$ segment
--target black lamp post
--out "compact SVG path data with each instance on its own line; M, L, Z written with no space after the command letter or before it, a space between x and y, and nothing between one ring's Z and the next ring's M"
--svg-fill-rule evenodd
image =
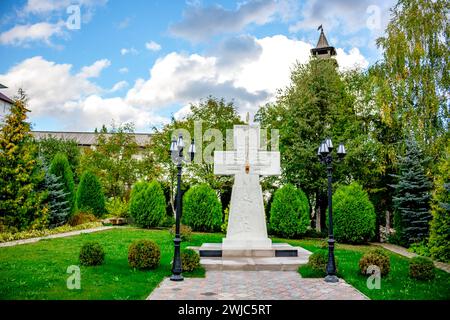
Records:
M176 210L176 226L174 242L174 254L172 270L172 275L169 280L176 281L183 281L181 260L180 249L181 238L180 233L180 221L182 213L181 185L182 165L186 161L183 154L184 147L184 143L183 138L181 133L177 140L172 140L170 147L170 152L172 159L177 166L178 171L177 178L177 187ZM189 148L190 160L193 161L195 154L195 145L193 139Z
M328 232L329 230L328 249L328 262L326 268L327 275L324 280L327 282L338 282L338 279L336 275L336 269L334 253L334 243L335 243L333 231L332 206L332 165L333 159L332 155L333 145L331 139L327 138L319 147L318 152L318 156L321 162L327 166L328 188L328 207L329 225ZM338 148L337 153L339 159L343 159L346 155L346 151L344 145L340 144Z

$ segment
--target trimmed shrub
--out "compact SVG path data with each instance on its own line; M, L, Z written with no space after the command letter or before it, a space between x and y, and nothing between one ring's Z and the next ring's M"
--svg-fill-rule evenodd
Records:
M181 254L182 268L183 272L190 272L200 267L200 258L199 254L195 251L191 249L186 249L181 252Z
M200 184L189 189L183 197L183 206L182 223L191 227L195 231L219 231L222 221L222 207L215 191L209 186L205 184Z
M359 266L361 274L367 275L367 269L372 265L377 266L380 270L381 275L384 276L388 274L390 270L390 259L388 255L381 249L372 249L364 254L361 258L359 262Z
M363 190L362 186L355 182L347 186L343 186L338 188L333 196L333 211L334 235L336 240L340 242L356 244L359 243L365 243L375 236L376 222L376 215L374 207L369 198L367 193ZM328 225L328 218L327 220L327 227Z
M182 241L190 241L192 236L192 231L191 227L181 224L180 227L180 233ZM177 226L173 225L170 230L170 234L173 236L175 236L175 231L176 227Z
M106 209L109 215L116 217L127 218L129 215L129 205L127 201L126 200L119 197L111 197L106 203Z
M132 243L129 247L128 254L128 258L129 266L133 268L142 269L151 269L155 268L159 265L160 261L160 249L158 245L154 241L148 240L137 240Z
M52 161L48 172L58 177L59 177L59 182L63 183L63 190L65 194L65 201L67 201L70 207L70 215L74 213L76 205L75 200L75 188L73 174L72 170L65 154L61 153L57 153L54 157Z
M422 257L418 256L411 259L409 265L409 276L414 279L419 280L430 280L434 278L435 276L435 268L433 263L432 260Z
M281 236L287 238L291 238L295 236L305 234L310 225L309 208L309 204L306 196L303 191L290 184L287 184L275 192L273 201L271 205L270 216L270 226L272 231Z
M325 274L326 274L326 268L328 261L328 251L326 250L320 250L316 252L309 256L308 262L308 266L309 266L315 271L321 272ZM338 270L338 261L336 257L335 258L336 270Z
M80 260L80 264L86 266L92 266L104 264L103 263L105 255L104 251L101 245L97 242L86 242L82 247L80 251L79 260Z
M156 181L149 182L151 183L141 182L137 183L133 188L131 195L130 206L129 212L134 219L135 223L143 227L147 228L159 226L165 218L166 213L165 208L165 199L163 191L160 184Z
M76 196L77 206L79 210L87 211L92 212L95 216L100 217L107 212L105 205L105 199L100 182L96 176L90 171L85 171L82 175L79 186L78 187Z
M69 219L68 224L71 226L75 226L91 222L93 222L97 221L97 219L92 213L78 212L77 212Z

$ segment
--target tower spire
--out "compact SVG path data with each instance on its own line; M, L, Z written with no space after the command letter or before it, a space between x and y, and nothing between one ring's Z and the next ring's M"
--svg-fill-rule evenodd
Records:
M336 51L334 47L329 45L328 41L325 35L322 24L318 28L318 30L322 31L320 33L319 39L315 48L311 49L311 52L313 56L321 58L329 58L336 55Z

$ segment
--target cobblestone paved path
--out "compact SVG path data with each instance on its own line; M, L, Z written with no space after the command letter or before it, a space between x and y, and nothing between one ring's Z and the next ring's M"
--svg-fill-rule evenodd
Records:
M187 278L182 282L174 282L166 278L163 281L150 295L147 300L240 300L249 300L362 300L369 299L353 287L341 279L338 283L327 283L322 279L308 279L302 278L297 272L291 271L207 271L205 278Z

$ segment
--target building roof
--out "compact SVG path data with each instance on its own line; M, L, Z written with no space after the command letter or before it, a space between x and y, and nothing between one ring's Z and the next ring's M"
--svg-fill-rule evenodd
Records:
M67 140L75 140L79 146L88 146L88 147L97 145L96 134L91 132L69 132L47 131L32 131L32 133L37 140L43 139L51 137ZM151 134L145 133L135 133L134 135L138 146L143 148L149 141L151 137ZM114 134L104 134L108 137Z
M7 97L7 96L0 92L0 100L5 102L9 104L14 104L14 101L11 99Z
M318 42L315 48L311 49L312 54L315 55L329 55L333 56L336 55L336 51L334 47L329 45L328 41L324 33L322 26L318 27L321 31Z

